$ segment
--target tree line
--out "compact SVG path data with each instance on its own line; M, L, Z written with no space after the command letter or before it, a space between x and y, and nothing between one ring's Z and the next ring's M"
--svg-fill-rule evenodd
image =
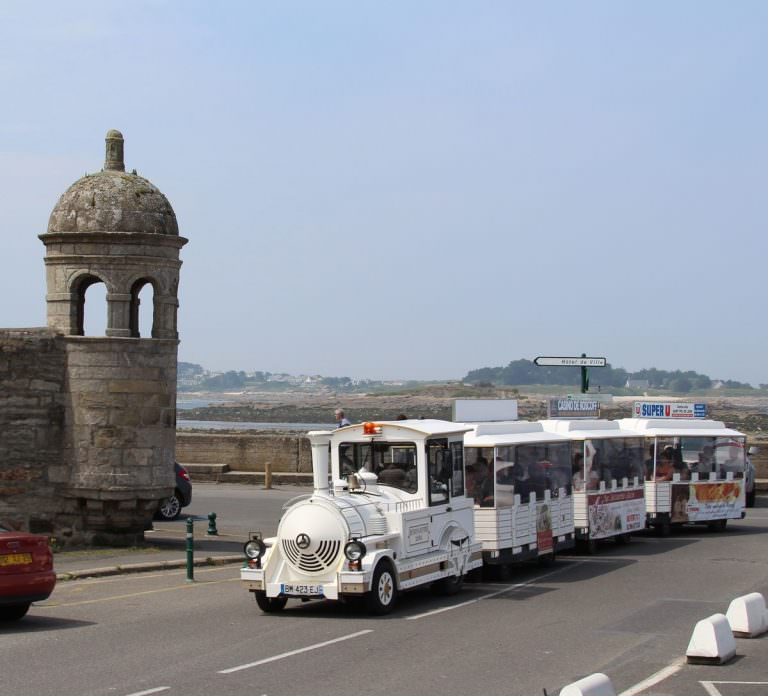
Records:
M669 371L652 368L631 372L608 364L604 367L589 367L590 384L593 389L597 386L619 388L625 387L628 380L647 380L649 388L670 390L679 393L712 388L714 382L709 376L692 371ZM517 359L502 367L485 367L469 371L462 381L473 384L488 383L498 386L536 384L555 385L580 384L580 367L538 367L531 360ZM751 385L733 380L722 381L722 387L731 388L752 389Z

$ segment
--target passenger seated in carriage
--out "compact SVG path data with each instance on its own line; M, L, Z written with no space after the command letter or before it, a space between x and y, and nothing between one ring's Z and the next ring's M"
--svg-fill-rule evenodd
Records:
M489 474L489 469L487 461L484 457L478 457L474 465L474 474L470 489L469 476L467 483L467 492L473 497L475 504L481 507L492 507L494 504L494 491L493 480Z

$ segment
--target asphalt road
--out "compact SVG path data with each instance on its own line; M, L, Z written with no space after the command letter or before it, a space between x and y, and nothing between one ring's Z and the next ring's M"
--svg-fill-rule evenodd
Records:
M617 694L661 696L754 696L768 694L768 638L738 641L738 658L727 666L711 667L683 665L682 659L695 622L715 612L724 612L732 598L756 590L768 596L768 500L721 535L693 527L669 538L638 537L628 546L606 545L597 556L564 556L553 568L523 567L509 581L468 584L458 596L438 599L425 589L403 595L398 609L391 616L374 618L339 604L292 601L281 615L261 615L250 595L240 587L237 567L200 569L193 584L186 583L184 573L173 571L61 583L48 602L34 607L25 621L0 630L0 695L5 696L146 695L150 694L287 696L356 694L525 695L557 694L562 686L581 676L601 670L611 677ZM282 502L296 493L295 489L267 492L256 489L197 485L191 515L217 511L221 528L235 535L254 526L273 533ZM640 691L635 686L651 678L657 682Z

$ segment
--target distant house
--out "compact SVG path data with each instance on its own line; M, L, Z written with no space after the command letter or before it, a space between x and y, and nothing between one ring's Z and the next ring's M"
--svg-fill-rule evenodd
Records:
M650 386L649 380L637 379L627 379L625 386L625 388L632 389L647 390Z

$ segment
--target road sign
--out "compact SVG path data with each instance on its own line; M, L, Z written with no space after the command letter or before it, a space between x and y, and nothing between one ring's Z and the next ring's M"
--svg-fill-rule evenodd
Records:
M564 366L587 367L602 367L606 366L606 358L602 357L588 357L584 356L576 357L543 357L541 356L534 359L534 364L538 366Z

